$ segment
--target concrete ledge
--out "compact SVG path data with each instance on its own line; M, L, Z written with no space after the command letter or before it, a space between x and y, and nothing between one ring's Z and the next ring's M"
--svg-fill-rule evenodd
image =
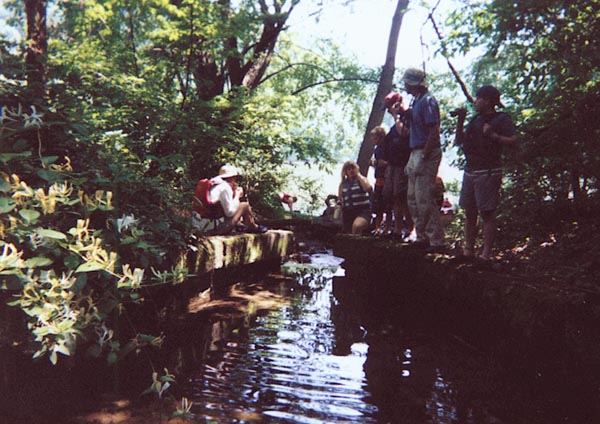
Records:
M210 272L214 270L229 268L264 261L281 259L293 252L294 246L294 235L292 231L278 230L270 230L263 234L241 234L222 236L210 236L202 238L195 245L196 251L188 254L188 269L191 274L200 274Z
M566 292L547 287L530 276L514 275L507 271L482 270L444 255L427 255L404 244L368 237L340 235L335 238L334 254L346 259L344 266L347 276L357 288L359 297L382 308L409 311L439 328L446 328L454 334L459 334L480 348L497 352L540 370L600 381L600 299L596 295L578 292Z

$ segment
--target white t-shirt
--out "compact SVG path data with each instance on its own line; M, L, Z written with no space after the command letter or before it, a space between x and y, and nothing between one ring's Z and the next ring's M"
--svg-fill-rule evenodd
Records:
M222 207L226 217L232 217L238 209L240 203L238 198L234 198L232 187L226 181L219 177L215 177L211 179L216 184L210 189L209 196L209 200L214 203L218 201Z

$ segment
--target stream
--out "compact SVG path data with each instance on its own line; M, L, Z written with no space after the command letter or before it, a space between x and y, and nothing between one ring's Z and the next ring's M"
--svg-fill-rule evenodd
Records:
M312 255L312 265L292 265L287 274L297 272L296 282L279 284L268 289L280 298L276 307L257 313L254 319L213 318L205 331L208 338L202 360L194 364L186 374L182 392L193 404L190 417L198 422L233 423L265 422L272 423L439 423L516 424L592 422L578 403L577 395L543 381L525 377L474 347L461 338L421 322L409 311L378 310L377 305L368 305L357 295L353 285L366 283L349 281L338 267L340 260L328 254Z
M508 363L496 355L476 347L463 335L449 334L439 321L424 319L417 306L387 298L384 306L360 295L356 287L367 285L372 281L354 281L344 275L340 260L327 252L311 255L309 264L287 263L277 272L266 275L246 275L235 283L201 293L190 301L188 313L177 317L165 335L165 345L151 360L153 368L160 373L164 367L178 377L160 401L139 394L152 383L148 362L143 352L109 375L99 367L88 375L72 375L68 369L53 368L49 376L34 368L4 363L3 367L23 373L16 378L38 384L17 386L2 396L3 406L12 405L13 415L0 415L0 423L133 423L304 423L503 424L598 423L597 409L587 388L569 385L538 374L522 364ZM187 421L168 421L183 397L188 401ZM107 395L115 375L120 375L119 398Z

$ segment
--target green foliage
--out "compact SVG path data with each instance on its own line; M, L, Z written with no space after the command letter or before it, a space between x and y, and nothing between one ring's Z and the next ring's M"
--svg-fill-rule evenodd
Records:
M159 377L158 372L153 372L152 377L153 381L150 387L149 387L141 394L148 394L153 393L157 395L160 400L167 391L171 385L175 380L174 375L170 374L168 369L164 368L164 375Z
M364 69L356 65L356 60L342 56L338 46L327 40L321 41L310 51L298 48L290 37L282 37L280 53L272 62L273 71L266 85L266 89L281 93L292 93L294 101L283 107L292 108L301 112L293 133L309 139L314 139L335 157L355 158L360 143L365 119L368 115L372 97L376 89L378 80L378 71Z
M499 86L509 111L519 126L522 141L517 149L508 149L506 162L508 174L505 207L511 207L502 213L506 226L517 233L530 235L534 232L544 231L563 220L572 220L597 205L600 180L600 123L597 118L600 108L596 100L600 94L600 20L598 0L569 2L544 0L533 2L465 2L465 6L450 16L447 22L453 29L451 43L455 50L467 51L477 46L485 48L485 54L474 64L472 83L474 87L489 83ZM553 216L551 222L539 217Z
M122 347L119 340L114 340L110 327L114 322L113 312L120 310L128 303L140 301L139 290L146 285L182 282L187 272L180 262L170 259L171 271L156 272L151 266L164 265L168 242L158 246L154 237L166 228L159 226L153 231L131 215L124 214L118 219L117 194L99 187L111 185L117 188L136 181L134 158L116 134L101 141L107 150L98 154L109 154L114 160L104 169L113 171L113 181L109 185L92 172L74 172L70 157L38 156L42 149L41 137L49 127L59 125L43 120L52 113L42 113L33 106L29 108L3 106L2 111L1 141L3 148L0 159L4 171L0 174L0 229L2 254L0 258L0 289L10 291L16 299L9 304L18 307L28 316L28 327L38 345L36 357L47 355L52 363L56 363L59 354L72 356L80 343L86 344L88 354L95 356L105 353L110 362L144 346L159 344L156 339L138 335ZM36 152L19 150L28 147L28 139L38 140L39 146ZM151 268L153 276L148 279L143 268ZM128 166L132 174L123 172ZM110 228L102 231L94 228ZM133 259L130 264L124 258Z
M367 99L369 93L357 79L370 76L341 55L333 44L324 43L316 54L288 48L289 40L278 54L275 44L287 18L287 10L261 10L259 2L247 1L234 3L199 0L168 1L164 0L121 1L91 0L84 3L58 1L51 10L47 64L47 98L28 98L23 54L27 40L8 41L3 30L0 40L0 59L3 64L0 89L0 218L3 250L2 289L15 293L14 305L27 313L31 331L39 345L38 355L48 355L54 363L58 353L72 355L82 342L91 356L106 355L110 363L144 346L160 344L160 340L138 336L117 341L111 326L128 303L141 301L140 291L152 284L179 283L187 277L182 258L187 248L192 190L198 178L215 175L223 163L239 164L245 171L245 187L254 209L266 217L282 207L277 197L289 174L280 170L297 160L316 167L338 155L351 155L355 128L364 114L346 101L348 95ZM317 205L318 182L307 178L298 182L304 198ZM25 22L22 2L10 2L17 27ZM319 113L319 106L328 103L327 114ZM313 66L289 66L300 60ZM334 124L341 110L345 122ZM319 89L301 90L314 83ZM277 30L264 39L262 33Z
M33 188L16 176L3 175L4 192L1 203L5 206L0 217L0 232L2 236L2 254L0 258L1 289L14 292L16 299L11 305L20 307L29 317L29 328L40 346L35 356L49 354L52 363L56 363L58 354L73 355L78 340L85 338L85 332L101 326L107 314L115 305L105 309L100 305L114 295L112 291L103 291L94 295L94 287L104 287L111 280L116 280L119 287L134 289L140 287L143 271L137 269L131 272L128 265L119 266L116 254L103 248L100 234L89 229L89 220L71 218L56 219L77 204L88 210L111 208L111 193L97 192L93 199L82 193L77 193L69 183L54 183L46 190Z
M191 409L193 406L193 402L190 402L186 397L182 397L181 402L181 406L177 406L176 410L172 415L172 417L181 417L186 418L190 417L191 413Z
M112 331L107 328L112 312L126 303L139 300L138 292L147 282L143 270L122 262L116 252L107 249L103 231L90 229L90 219L78 218L96 211L112 211L112 193L97 191L94 196L87 196L83 191L77 191L67 182L53 184L47 189L34 189L15 175L11 177L4 175L0 219L0 231L2 235L0 263L1 289L11 291L16 299L9 304L20 307L28 316L28 327L40 346L35 357L48 354L52 363L56 363L58 354L71 355L82 340L93 341L87 350L91 354L98 356L107 345L110 349L108 360L147 345L159 345L159 339L139 335L121 350L118 341L112 340ZM179 282L186 276L155 272L155 277L160 277L165 282Z

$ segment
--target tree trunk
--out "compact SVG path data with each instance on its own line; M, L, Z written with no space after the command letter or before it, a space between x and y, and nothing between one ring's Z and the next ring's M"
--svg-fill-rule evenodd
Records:
M371 111L357 160L361 173L366 176L368 171L368 164L373 152L373 146L370 140L369 135L370 131L382 122L385 112L381 110L384 98L391 91L392 87L395 68L395 60L400 30L404 14L409 4L409 0L398 0L395 12L392 21L388 43L386 61L382 69L380 80Z
M220 66L216 63L212 53L204 48L203 44L204 40L199 40L195 57L196 66L193 72L199 98L209 100L216 96L224 93L228 81L230 90L242 87L249 91L253 90L260 84L269 65L277 42L291 13L300 0L293 0L287 1L274 0L269 4L264 0L258 0L261 9L262 29L258 39L249 40L245 44L241 44L242 40L234 35L230 35L222 41L227 48L224 66ZM228 25L234 13L230 0L218 0L221 10L221 19L224 26Z
M25 57L26 73L27 85L34 103L41 103L46 93L46 65L47 43L47 29L46 20L47 0L25 0L25 6L27 25L27 45Z

